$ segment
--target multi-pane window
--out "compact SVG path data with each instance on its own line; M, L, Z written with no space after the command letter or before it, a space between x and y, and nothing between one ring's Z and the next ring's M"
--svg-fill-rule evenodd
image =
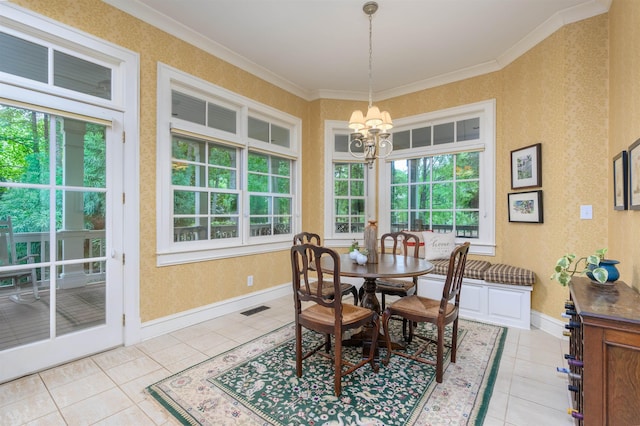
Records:
M390 219L392 232L406 229L417 230L430 230L441 232L456 230L456 234L462 237L477 238L479 226L480 170L479 152L461 152L463 153L428 156L415 159L398 160L391 162L391 182L390 193L391 203Z
M365 167L364 163L333 163L334 201L334 221L335 225L334 232L337 234L363 232L365 223Z
M172 143L172 163L171 176L174 198L173 216L174 220L174 241L180 241L233 238L238 236L240 196L238 188L238 153L236 148L205 141L178 136L174 136Z
M300 191L299 172L300 120L296 118L161 64L159 68L159 91L168 96L158 96L158 165L159 169L158 190L158 265L169 264L251 254L261 251L280 250L289 246L293 233L299 229ZM165 101L169 95L172 102Z
M380 214L378 228L385 232L404 230L443 232L454 232L457 238L468 239L472 241L472 251L477 254L494 254L495 247L495 101L486 101L396 120L393 135L394 150L380 171L379 210Z
M291 234L292 214L292 161L281 157L254 152L250 152L248 160L248 181L250 224L250 231L252 236L276 235L281 234Z

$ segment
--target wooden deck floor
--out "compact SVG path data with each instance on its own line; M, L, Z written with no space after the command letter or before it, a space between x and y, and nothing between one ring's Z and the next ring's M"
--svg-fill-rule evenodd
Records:
M26 344L50 338L50 311L51 299L49 290L41 290L39 294L41 299L30 303L16 303L9 298L14 292L8 289L0 291L0 351ZM56 335L61 335L105 323L105 284L103 282L78 288L61 290L57 290L56 323ZM25 294L24 299L33 300L33 294Z

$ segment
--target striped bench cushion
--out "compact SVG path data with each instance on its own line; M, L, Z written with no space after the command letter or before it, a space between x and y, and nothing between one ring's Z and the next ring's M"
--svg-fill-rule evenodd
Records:
M502 264L492 264L484 273L484 280L488 282L510 284L526 286L530 286L534 284L535 280L535 276L534 272L523 268Z

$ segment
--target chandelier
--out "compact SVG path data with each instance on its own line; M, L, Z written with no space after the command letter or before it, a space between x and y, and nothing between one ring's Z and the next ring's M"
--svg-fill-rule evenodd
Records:
M391 154L393 147L388 130L393 127L390 115L387 111L381 112L378 107L372 105L372 19L373 15L378 9L378 4L372 0L363 5L363 10L369 18L369 73L368 77L369 81L369 97L368 110L366 116L359 109L353 112L349 121L349 128L355 131L350 134L350 138L348 148L351 155L357 158L363 158L368 164L371 169L376 158L384 158ZM352 149L352 145L356 151L355 153Z

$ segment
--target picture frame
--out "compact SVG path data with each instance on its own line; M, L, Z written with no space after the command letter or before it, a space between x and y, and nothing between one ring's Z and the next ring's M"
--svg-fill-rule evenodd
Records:
M629 200L628 205L629 209L636 210L640 210L640 138L628 147L628 176L629 174L628 186Z
M543 223L543 205L542 190L538 190L534 191L522 192L508 194L509 222L542 223Z
M623 150L613 158L613 178L614 210L627 210L628 206L627 202L628 186L628 175L627 152Z
M511 151L511 189L520 189L538 187L542 186L541 148L541 143L537 143L526 147Z

